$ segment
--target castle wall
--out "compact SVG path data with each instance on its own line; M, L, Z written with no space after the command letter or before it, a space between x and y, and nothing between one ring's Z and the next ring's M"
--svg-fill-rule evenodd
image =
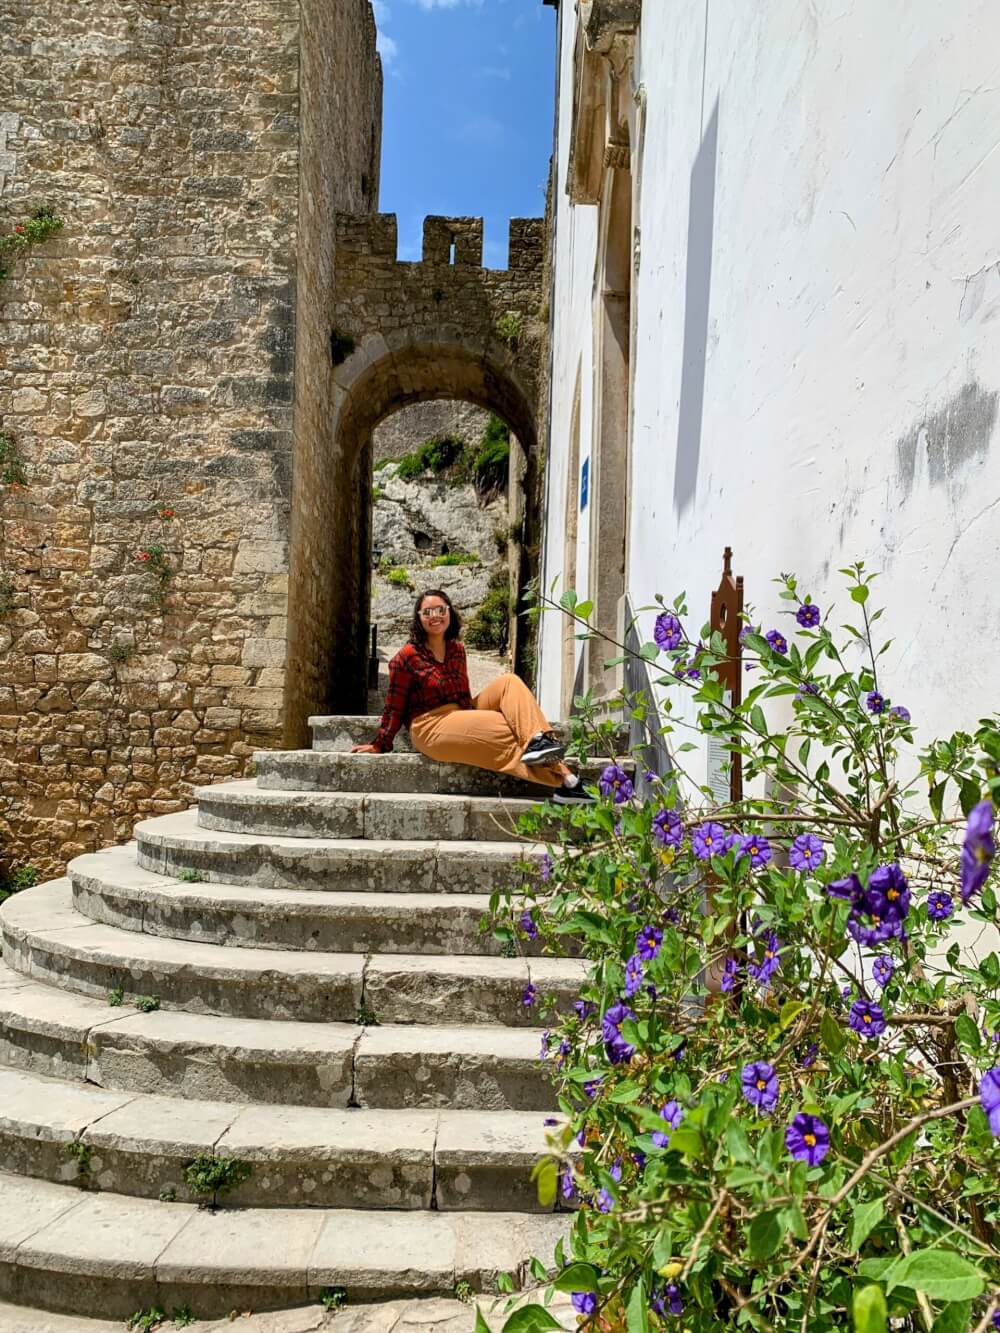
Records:
M53 870L76 853L128 836L137 816L174 810L196 783L239 774L253 748L280 743L285 676L288 547L296 440L318 438L325 405L308 397L324 380L334 210L371 208L376 197L380 98L369 0L337 0L337 18L313 0L189 0L181 7L146 0L0 0L0 230L42 202L65 218L65 230L18 265L0 288L0 426L13 434L28 464L30 487L0 493L0 570L14 581L16 607L0 624L0 858ZM160 605L156 547L169 573Z

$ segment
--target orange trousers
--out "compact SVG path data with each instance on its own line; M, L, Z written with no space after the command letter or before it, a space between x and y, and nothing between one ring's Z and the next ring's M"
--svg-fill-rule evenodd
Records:
M410 721L409 732L415 748L428 757L443 762L464 764L507 774L534 784L554 787L561 786L562 779L555 767L547 765L530 767L520 763L520 757L532 737L551 728L528 686L517 675L505 674L492 681L474 698L472 711L448 704L420 715Z

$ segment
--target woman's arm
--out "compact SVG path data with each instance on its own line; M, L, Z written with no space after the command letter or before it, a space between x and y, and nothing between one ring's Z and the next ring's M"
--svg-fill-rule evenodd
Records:
M394 739L403 722L404 715L412 683L412 674L398 653L389 663L389 683L386 701L379 728L372 743L373 753L387 753L392 751Z

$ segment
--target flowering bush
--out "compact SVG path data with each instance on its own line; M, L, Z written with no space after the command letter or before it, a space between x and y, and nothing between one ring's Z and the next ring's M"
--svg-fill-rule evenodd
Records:
M0 281L9 275L9 265L22 253L32 246L44 243L49 237L63 228L64 220L45 207L39 207L33 211L31 215L22 222L15 224L11 231L0 236Z
M725 652L721 636L688 637L683 599L659 610L654 638L640 656L663 669L654 683L690 694L688 706L660 705L675 762L668 775L645 774L643 800L633 794L632 766L620 756L603 774L592 806L533 813L521 825L528 837L562 819L544 874L527 894L494 896L501 935L530 937L556 955L582 949L593 965L571 1013L557 1013L548 999L550 1027L542 1042L568 1123L536 1170L541 1200L578 1208L555 1281L587 1328L715 1330L724 1327L809 1333L853 1328L952 1331L1000 1327L1000 1045L1000 960L996 952L997 901L989 880L994 852L994 798L1000 785L1000 728L996 716L914 755L911 715L893 700L873 631L882 613L869 607L873 577L858 564L845 572L858 623L840 634L790 575L778 581L790 609L785 626L742 632L749 687L742 703L730 708L717 672ZM683 734L688 726L712 737L743 763L746 799L721 805L685 764L696 747ZM545 1307L535 1304L510 1317L511 1329L556 1327ZM783 708L790 720L779 730L768 719Z

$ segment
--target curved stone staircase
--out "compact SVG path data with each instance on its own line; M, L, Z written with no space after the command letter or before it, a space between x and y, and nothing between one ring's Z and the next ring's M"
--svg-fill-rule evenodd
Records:
M436 764L413 752L354 757L344 751L374 733L375 718L313 718L314 750L258 753L256 782L225 783L196 792L197 809L140 823L133 843L76 859L66 877L14 895L0 910L0 1298L81 1315L127 1316L141 1307L188 1307L199 1317L315 1301L324 1287L343 1287L354 1300L450 1293L459 1282L487 1289L499 1272L521 1273L533 1253L548 1258L569 1219L538 1209L530 1167L543 1154L552 1095L539 1060L538 1011L522 1003L527 984L567 1005L577 993L584 966L576 961L504 956L480 926L493 888L514 884L544 849L515 840L514 822L539 791L478 770ZM185 1182L185 1166L200 1153L241 1158L253 1171L215 1214L197 1206ZM141 995L158 998L160 1008L142 1013L133 1003Z

